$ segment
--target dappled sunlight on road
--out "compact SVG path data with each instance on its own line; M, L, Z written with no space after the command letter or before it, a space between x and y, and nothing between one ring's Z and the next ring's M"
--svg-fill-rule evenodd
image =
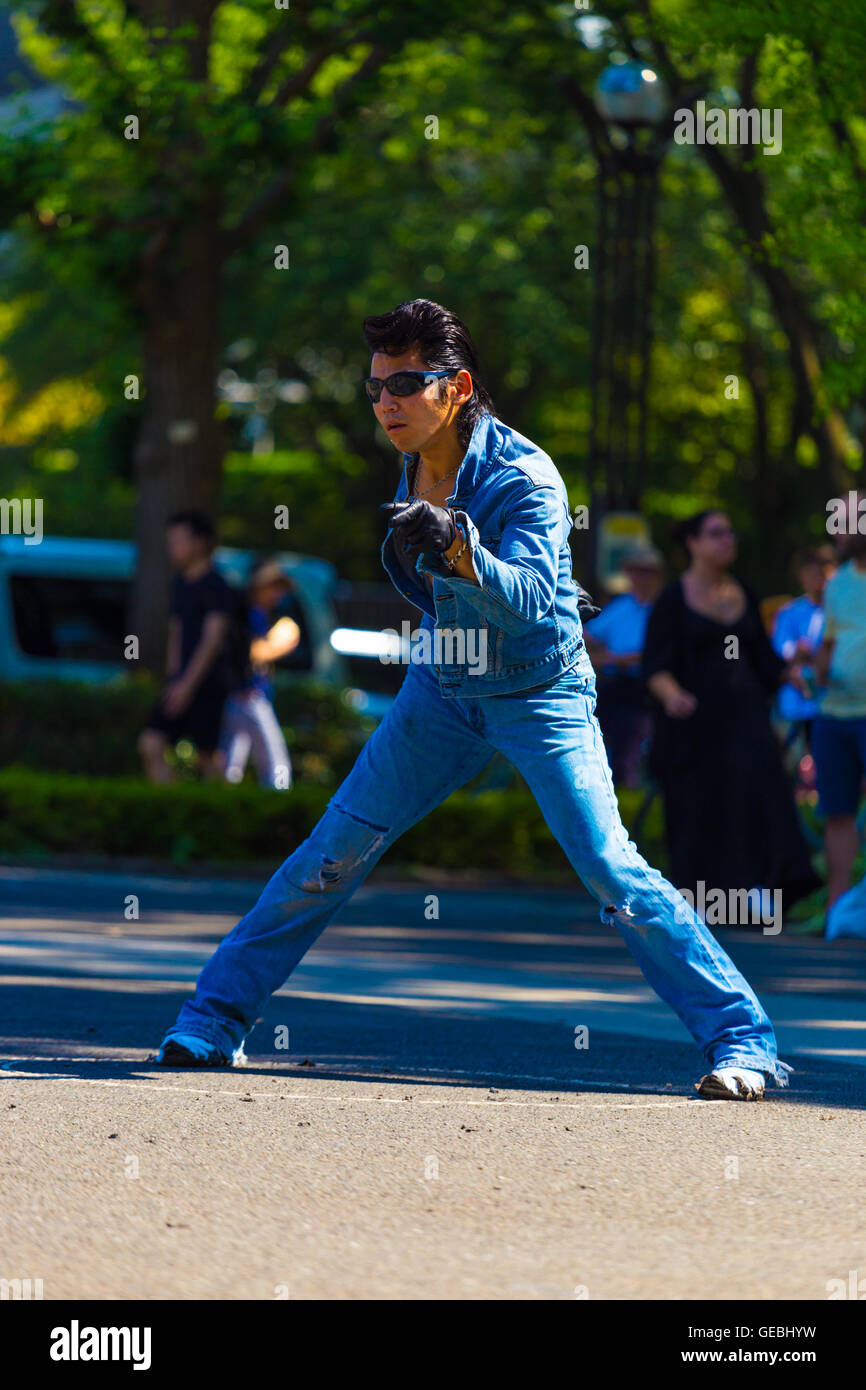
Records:
M427 996L455 999L490 1000L551 1004L614 1001L618 1004L651 1002L654 997L650 989L621 992L588 989L532 988L503 982L491 983L464 981L445 981L435 977L428 979L395 979L392 983L394 989L412 997Z
M688 1040L682 1024L646 985L616 931L599 925L595 904L574 894L494 889L487 893L439 890L436 920L424 920L425 886L366 885L342 910L276 997L280 1010L316 1006L365 1010L392 1017L403 1009L441 1017L510 1019L574 1029L577 1024L618 1037L680 1043ZM129 1011L134 997L165 996L155 1036L176 1012L178 999L189 992L217 942L238 920L227 912L255 901L254 886L127 879L108 876L66 885L59 874L41 882L0 875L11 910L0 926L1 984L24 991L35 988L43 1001L84 992L100 1002L93 1015L109 1011L111 994ZM818 1056L862 1068L866 1065L866 954L860 945L738 931L719 934L767 1007L776 1027L781 1057ZM141 920L124 920L122 889L140 892ZM52 1032L50 1001L37 1031ZM83 1044L78 1032L69 1045Z

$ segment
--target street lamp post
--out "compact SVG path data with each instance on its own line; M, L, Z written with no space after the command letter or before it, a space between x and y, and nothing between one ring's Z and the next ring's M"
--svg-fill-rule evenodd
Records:
M607 138L599 148L598 230L595 260L589 456L590 483L595 515L608 510L637 510L645 483L647 444L647 407L652 338L652 305L654 270L654 231L659 172L669 133L664 89L654 70L638 62L611 64L600 75L594 94L596 108L604 123Z

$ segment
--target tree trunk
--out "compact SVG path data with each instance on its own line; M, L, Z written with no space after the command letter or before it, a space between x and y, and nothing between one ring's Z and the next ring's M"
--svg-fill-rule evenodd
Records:
M788 340L790 360L798 402L795 414L808 422L808 429L816 445L823 489L827 495L840 495L848 483L847 451L849 439L846 423L840 411L827 403L820 347L820 331L807 306L805 296L785 269L773 263L765 249L765 243L772 239L773 229L766 207L763 181L757 168L738 165L717 146L705 145L700 150L716 177L745 236L747 253L751 267L764 284L777 319Z
M785 527L791 508L790 488L781 487L778 460L772 449L769 416L770 401L769 396L770 377L761 340L753 330L747 308L742 347L743 362L752 397L754 412L754 431L751 458L742 461L738 470L741 477L750 483L751 511L757 519L761 543L752 559L750 571L754 582L761 588L773 582L773 575L787 572L787 533Z
M219 225L216 207L210 205L194 223L181 230L140 282L138 296L143 312L143 417L133 458L138 487L136 529L138 564L133 593L130 631L139 636L142 663L161 673L164 663L170 576L165 541L165 522L172 512L185 507L204 511L216 523L224 447L221 428L215 418L215 385L219 348L220 265L216 238Z

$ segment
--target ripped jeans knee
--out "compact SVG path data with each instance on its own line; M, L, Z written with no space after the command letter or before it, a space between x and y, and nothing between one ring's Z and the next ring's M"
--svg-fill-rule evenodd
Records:
M286 862L284 869L286 881L293 887L305 893L339 892L366 875L387 847L389 829L362 818L331 803L311 834Z
M632 914L629 901L625 900L621 904L613 903L605 903L600 910L600 919L604 925L608 926L620 923L634 925L635 920Z
M607 896L598 895L601 903L600 919L604 925L644 932L654 926L676 934L687 929L691 920L682 898L661 879L658 885L653 884Z
M642 932L652 926L673 927L675 931L683 929L678 924L690 924L692 919L687 912L683 913L684 901L664 876L641 856L634 845L628 842L621 853L604 853L581 865L580 877L600 906L600 920L604 925Z

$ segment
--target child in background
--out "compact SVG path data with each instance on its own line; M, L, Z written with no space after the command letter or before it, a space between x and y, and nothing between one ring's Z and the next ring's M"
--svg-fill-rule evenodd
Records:
M225 779L233 783L241 782L251 756L261 785L277 789L289 789L292 782L292 770L289 752L273 706L274 689L271 677L274 662L294 650L300 642L300 628L292 618L285 616L273 623L273 614L292 587L291 581L277 562L271 561L260 565L253 571L248 584L249 607L248 612L251 675L245 684L231 695L225 705L220 745L225 761Z
M836 564L830 546L804 548L798 553L795 564L802 591L801 596L786 604L777 614L772 633L772 646L784 660L790 661L797 657L812 658L822 642L824 624L823 601L826 584ZM779 690L777 706L780 719L802 726L807 748L810 741L812 723L818 711L817 695L806 696L790 683L786 683ZM809 666L802 672L808 683L810 671Z

